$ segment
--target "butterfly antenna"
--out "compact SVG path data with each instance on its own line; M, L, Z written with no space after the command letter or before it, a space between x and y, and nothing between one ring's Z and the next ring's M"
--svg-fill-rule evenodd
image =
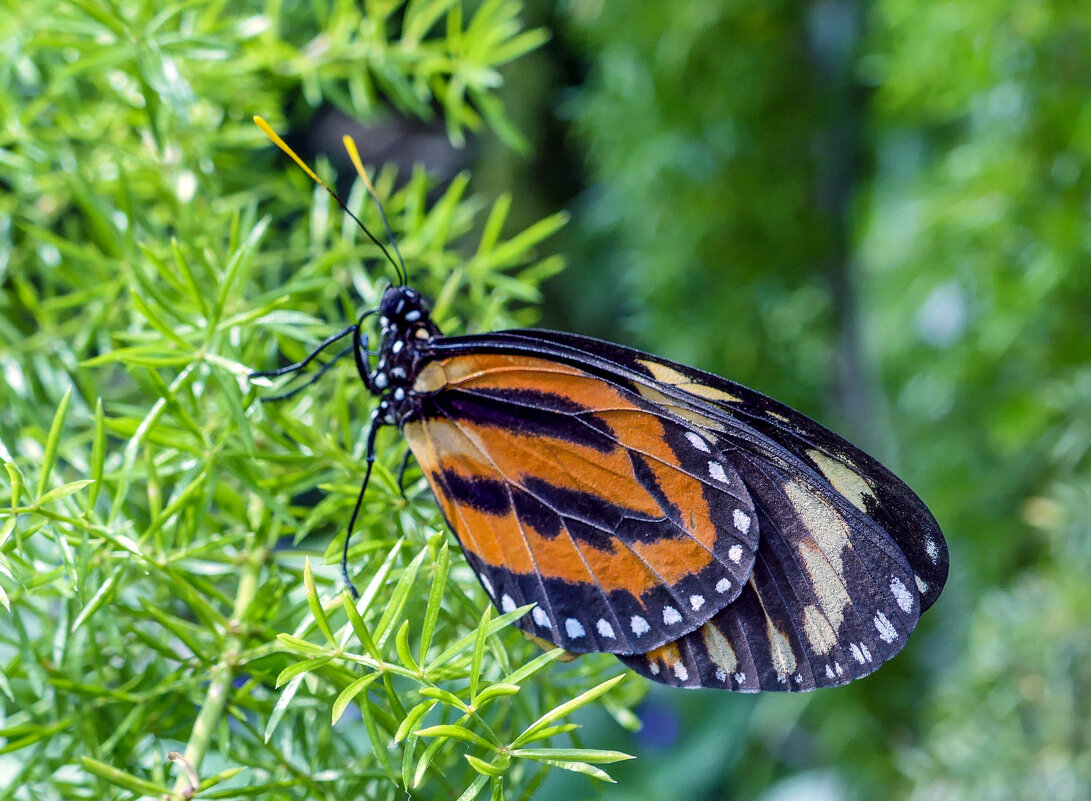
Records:
M337 203L357 224L360 228L381 251L395 269L403 286L406 282L404 264L399 251L398 256L399 261L395 261L381 241L377 239L356 215L349 209L332 188L319 178L316 174L287 144L271 127L261 116L253 116L254 123L313 180L328 192ZM381 206L379 206L380 214L393 243L392 235ZM371 185L367 181L367 186L372 198L378 203ZM354 165L358 164L358 154L354 159ZM350 156L355 152L355 145Z
M351 136L343 135L343 143L358 174L364 183L372 200L377 208L389 241L397 257L400 265L399 276L402 285L407 284L407 274L404 261L381 202L378 197L374 187L364 168L355 143Z

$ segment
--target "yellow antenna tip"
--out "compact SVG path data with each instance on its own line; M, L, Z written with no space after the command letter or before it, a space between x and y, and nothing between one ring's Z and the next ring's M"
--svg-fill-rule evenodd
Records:
M283 140L262 117L256 115L252 118L255 123L266 135L275 144L285 153L313 180L332 194L334 193L289 146Z
M372 197L376 197L376 191L367 174L364 168L356 145L352 137L348 135L343 135L343 144L358 174L364 182L368 190Z

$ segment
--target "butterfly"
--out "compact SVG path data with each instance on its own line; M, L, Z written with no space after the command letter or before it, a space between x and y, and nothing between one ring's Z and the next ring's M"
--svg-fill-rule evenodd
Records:
M400 428L452 532L490 599L503 613L533 604L517 626L572 653L610 652L636 672L662 684L744 691L793 691L840 685L868 674L903 649L921 614L937 600L947 578L949 553L936 520L916 494L884 466L836 434L798 412L740 384L633 349L578 335L542 330L518 330L445 337L432 320L428 300L408 284L404 263L351 137L344 144L379 211L398 261L364 228L398 271L398 282L384 290L379 307L324 342L302 362L254 376L277 376L300 371L335 340L353 339L306 384L351 352L364 387L378 399L368 427L364 481L346 535L341 569L348 587L347 548L374 463L376 433L386 425ZM355 219L354 215L260 117L256 123ZM378 351L370 351L363 320L379 315Z

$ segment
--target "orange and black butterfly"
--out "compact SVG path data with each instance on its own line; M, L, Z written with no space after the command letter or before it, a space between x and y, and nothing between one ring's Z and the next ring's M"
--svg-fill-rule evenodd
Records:
M842 438L805 416L740 384L644 353L582 336L541 330L516 330L464 336L443 336L432 320L428 301L407 284L399 253L399 284L386 289L379 307L323 344L302 363L259 375L281 375L299 370L332 342L351 335L352 343L337 356L353 354L363 385L378 398L367 437L367 468L345 549L370 475L376 434L383 425L400 427L463 551L493 603L505 612L535 604L516 625L573 653L609 652L649 679L675 686L792 691L839 685L870 673L903 648L921 613L935 602L946 580L949 557L940 529L924 503L889 470ZM378 313L381 336L377 352L369 351L361 322ZM265 132L316 180L312 171L260 120ZM358 172L375 196L350 139L345 140Z

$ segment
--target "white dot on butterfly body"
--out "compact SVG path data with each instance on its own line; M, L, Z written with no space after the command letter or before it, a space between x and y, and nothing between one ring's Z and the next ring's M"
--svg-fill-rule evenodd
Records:
M420 319L421 315L418 310L413 310L404 315L405 321L410 322L415 322Z
M710 449L704 439L697 434L696 433L688 431L684 434L693 447L705 453L709 453Z
M404 347L405 343L401 340L398 340L393 343L391 350L395 354L399 353Z
M681 681L686 681L689 677L688 670L680 661L674 664L674 672L677 678Z
M615 634L612 625L604 619L599 619L596 624L596 628L601 637L612 639L615 639Z
M722 465L714 461L710 461L708 464L709 473L712 478L723 483L728 483L728 477L725 472Z
M569 638L573 639L577 639L585 636L585 630L580 621L574 618L568 618L565 622L565 629Z
M748 532L751 525L751 519L746 513L739 509L736 509L733 514L733 522L736 529L745 535Z
M642 616L636 615L631 618L631 629L636 636L640 636L650 631L650 625Z
M682 617L678 610L673 607L668 606L663 609L663 620L665 624L670 625L678 623L682 621Z
M732 562L737 564L740 563L743 553L743 548L737 544L730 547L728 555Z
M503 612L508 613L514 611L517 606L509 594L504 594L501 599L501 608Z
M726 578L721 578L715 586L716 591L721 594L725 593L732 587L731 581Z
M692 595L689 600L692 608L694 611L698 611L703 606L705 602L705 598L701 595Z
M535 623L541 627L547 629L551 629L552 627L548 616L541 607L535 607L532 611L532 617Z

